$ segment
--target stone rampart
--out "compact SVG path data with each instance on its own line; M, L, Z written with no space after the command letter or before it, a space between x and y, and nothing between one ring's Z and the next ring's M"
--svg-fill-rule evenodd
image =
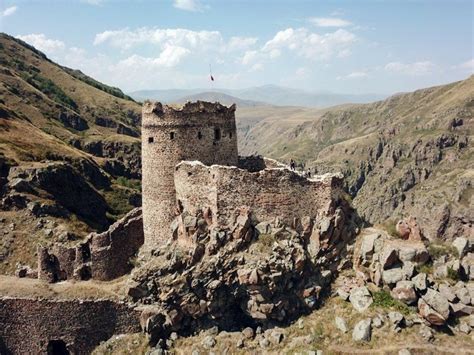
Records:
M0 354L43 354L60 352L47 352L54 350L58 351L65 348L72 354L89 354L101 342L116 334L140 332L140 312L123 303L107 300L55 300L2 297L0 301Z
M233 222L233 215L240 206L251 206L253 218L259 221L274 220L277 216L284 223L288 225L294 225L296 219L307 217L312 219L333 213L337 202L341 198L342 188L342 177L338 175L332 175L318 176L312 179L305 178L297 173L285 168L264 169L256 172L250 172L241 168L215 165L207 166L199 162L182 162L177 165L175 172L175 182L177 199L181 209L192 215L210 208L214 223L221 225L227 225Z

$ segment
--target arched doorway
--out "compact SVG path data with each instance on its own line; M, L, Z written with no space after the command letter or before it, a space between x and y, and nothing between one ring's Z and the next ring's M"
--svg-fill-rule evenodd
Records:
M50 355L69 355L70 353L67 348L66 343L62 340L52 340L48 342L47 350L47 354Z

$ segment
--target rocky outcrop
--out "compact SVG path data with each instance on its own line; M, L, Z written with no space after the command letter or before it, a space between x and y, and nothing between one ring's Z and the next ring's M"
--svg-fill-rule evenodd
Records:
M473 264L472 243L466 240L458 239L451 245L441 245L428 242L428 249L423 242L411 237L410 230L404 237L409 239L403 240L388 236L384 231L369 229L360 238L357 244L354 259L354 264L358 274L359 283L355 282L337 292L341 295L350 295L349 299L356 310L363 312L372 302L372 295L363 284L369 282L390 291L390 296L395 300L410 306L416 305L420 316L426 320L429 324L439 326L446 324L450 318L468 315L474 313L474 286L470 280L472 280L471 268ZM420 270L432 270L429 275ZM450 286L454 280L460 280L454 286Z
M105 214L108 210L108 206L102 195L87 182L81 174L69 164L65 163L37 163L26 166L19 166L11 168L8 178L10 182L10 190L14 194L19 192L32 194L38 196L48 197L56 202L59 207L67 210L85 221L89 224L99 229L104 229L110 224ZM34 212L38 208L32 207ZM45 192L47 196L43 196Z
M113 141L105 141L101 140L97 141L91 141L83 142L78 140L74 143L78 148L95 156L107 158L103 166L107 172L114 176L124 176L128 178L141 178L141 152L139 143L129 143Z
M340 269L349 266L350 245L356 227L349 208L336 221L325 215L331 227L322 227L323 223L316 223L312 232L305 234L281 223L280 219L258 222L251 219L252 213L248 207L241 207L235 211L233 223L226 226L209 224L205 213L186 217L176 227L176 231L185 232L189 239L187 244L173 242L165 247L155 251L155 259L133 273L134 282L129 291L130 297L139 303L152 303L157 307L156 315L167 320L154 330L162 335L174 331L184 334L215 324L224 329L246 325L259 325L284 324L313 309L319 304L330 282ZM311 242L320 245L318 249L308 248Z
M68 112L60 112L58 116L58 120L62 123L63 123L65 127L68 127L78 131L83 131L88 129L89 127L88 122L75 113L71 111L66 111Z
M402 239L408 239L414 241L422 241L422 233L415 218L411 216L399 221L396 225L396 230Z

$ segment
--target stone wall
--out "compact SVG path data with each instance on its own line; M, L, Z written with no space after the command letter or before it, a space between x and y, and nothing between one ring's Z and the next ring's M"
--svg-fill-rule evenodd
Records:
M48 282L54 282L67 279L86 280L91 278L98 280L111 280L126 274L132 269L130 258L137 254L144 241L142 214L141 208L136 208L114 224L106 231L102 233L92 233L86 241L72 247L68 247L58 243L50 250L40 247L38 249L38 277Z
M227 107L218 103L214 104L198 101L194 103L187 103L180 108L164 106L159 103L147 103L143 104L142 131L142 184L145 236L145 252L155 249L171 236L170 225L175 216L176 202L174 183L174 171L176 164L183 160L199 160L206 164L237 165L238 157L235 117L235 105Z
M235 210L242 206L251 206L253 218L259 221L268 221L279 217L282 222L288 225L294 225L296 219L321 217L334 212L335 205L340 198L342 191L342 177L338 175L327 175L308 179L286 168L264 169L253 173L239 168L214 165L208 166L198 162L182 162L176 166L175 176L176 194L182 210L192 215L196 215L200 211L210 208L214 222L224 226L233 222Z
M0 301L0 354L46 354L48 346L54 342L59 343L64 342L70 354L89 354L101 341L105 341L115 334L140 332L140 312L131 308L125 304L107 300L65 300L61 301L55 300L19 298L10 298L2 297Z

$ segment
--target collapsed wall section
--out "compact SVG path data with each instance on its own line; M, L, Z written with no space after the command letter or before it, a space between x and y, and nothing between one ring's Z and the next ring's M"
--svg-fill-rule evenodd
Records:
M89 354L101 341L105 341L115 334L135 333L140 331L140 312L131 308L126 304L108 300L52 300L42 299L12 298L2 297L0 301L0 354L46 354L48 349L55 344L62 344L71 354Z
M296 219L321 217L334 212L337 201L341 198L342 188L342 175L327 175L310 179L304 177L288 169L283 168L265 169L255 172L250 172L240 168L214 165L209 167L197 162L183 162L177 165L175 173L176 196L183 210L195 215L198 211L210 208L214 217L213 222L222 225L226 225L233 220L235 210L242 206L251 206L253 217L258 221L266 221L278 218L287 225L293 225Z
M107 231L100 233L93 233L83 242L73 247L60 244L55 245L50 249L38 247L38 278L51 283L68 279L85 280L92 279L105 281L114 279L128 273L132 269L131 258L137 254L144 241L142 214L141 208L136 208L111 226Z

